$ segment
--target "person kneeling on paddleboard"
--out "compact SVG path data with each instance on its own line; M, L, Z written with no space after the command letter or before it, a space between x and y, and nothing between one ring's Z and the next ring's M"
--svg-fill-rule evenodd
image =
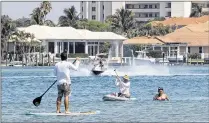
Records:
M154 100L160 100L164 101L165 100L169 100L167 95L164 93L163 88L159 87L158 90L158 95L157 93L153 99Z
M122 81L121 78L120 79L118 75L115 83L116 85L117 87L118 85L120 92L116 95L119 97L121 97L130 98L131 94L130 96L130 83L128 75L126 75L122 78L124 79Z
M75 65L71 64L73 63L67 62L67 53L63 52L62 54L61 52L61 61L55 64L55 70L54 68L55 74L55 75L57 78L58 97L57 98L57 108L56 112L59 113L61 113L60 109L62 97L63 97L64 94L64 98L65 112L66 113L70 113L69 110L69 96L71 92L71 84L70 73L70 69L77 70L79 66L80 62L79 58L77 56L75 63Z

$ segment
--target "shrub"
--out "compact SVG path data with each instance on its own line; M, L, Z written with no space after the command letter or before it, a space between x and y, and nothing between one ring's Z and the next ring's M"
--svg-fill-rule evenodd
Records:
M201 59L201 54L193 53L195 54L190 54L189 53L188 58L195 59Z
M82 53L76 53L74 54L68 54L68 58L77 58L75 57L85 58L89 56L88 54ZM60 58L60 53L57 53L55 56L59 58Z

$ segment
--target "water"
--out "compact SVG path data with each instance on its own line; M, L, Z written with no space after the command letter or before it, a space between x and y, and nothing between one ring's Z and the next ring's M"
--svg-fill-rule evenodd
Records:
M156 67L150 66L129 67L123 67L117 69L119 75L123 75L127 73L131 76L131 89L132 97L136 98L136 100L123 102L106 102L102 101L102 97L107 94L118 91L114 84L115 79L111 76L115 74L113 70L115 68L111 68L101 76L92 76L88 69L82 67L78 72L72 72L72 95L70 98L70 108L72 112L85 111L98 111L99 113L95 115L81 116L35 116L25 115L26 113L33 112L33 113L40 112L55 112L56 108L56 103L57 89L55 85L49 90L43 98L40 106L36 107L32 104L32 100L36 97L40 96L53 82L55 79L52 67L24 68L2 68L2 122L13 122L17 121L22 122L87 122L131 122L129 121L138 122L205 122L209 122L209 85L208 80L209 74L208 66L188 66L180 67L176 66L166 67L160 66ZM170 101L153 101L152 98L156 93L159 86L164 88L165 93L169 96ZM62 103L62 111L64 111L64 107Z

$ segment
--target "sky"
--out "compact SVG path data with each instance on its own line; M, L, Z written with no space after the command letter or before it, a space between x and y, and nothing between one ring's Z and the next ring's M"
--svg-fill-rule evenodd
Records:
M30 18L30 16L29 16L32 12L34 8L39 7L41 2L2 2L2 15L8 15L10 18L15 19L21 18L23 17ZM56 23L58 22L58 18L62 15L64 15L63 11L65 7L66 8L70 8L73 4L74 5L78 13L80 12L80 2L70 2L64 1L66 2L51 2L52 6L52 8L51 12L47 15L47 19L49 19Z

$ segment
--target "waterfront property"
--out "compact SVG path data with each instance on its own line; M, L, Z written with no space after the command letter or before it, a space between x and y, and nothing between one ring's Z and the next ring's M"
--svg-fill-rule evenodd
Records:
M112 32L93 32L88 30L82 29L77 29L70 27L52 27L36 25L33 25L28 27L18 28L18 30L34 34L35 38L42 41L42 46L46 47L45 48L45 52L48 53L55 54L53 55L58 54L64 51L65 51L70 54L74 54L78 53L89 54L87 55L93 56L99 53L103 53L103 44L109 42L111 46L112 52L112 56L115 57L122 57L123 55L123 43L122 43L126 38L120 35L118 35ZM13 51L13 46L10 46L10 51Z
M202 60L203 59L208 59L209 57L209 44L208 39L209 41L208 33L209 29L208 31L209 22L205 22L207 23L194 24L183 27L180 29L175 30L173 33L168 34L164 36L148 37L137 37L130 39L126 39L128 40L124 41L124 45L133 45L140 44L142 48L142 49L146 50L146 49L151 47L152 50L158 50L163 51L166 53L166 57L178 57L182 59L184 55L187 59L189 54L190 55L199 54Z

